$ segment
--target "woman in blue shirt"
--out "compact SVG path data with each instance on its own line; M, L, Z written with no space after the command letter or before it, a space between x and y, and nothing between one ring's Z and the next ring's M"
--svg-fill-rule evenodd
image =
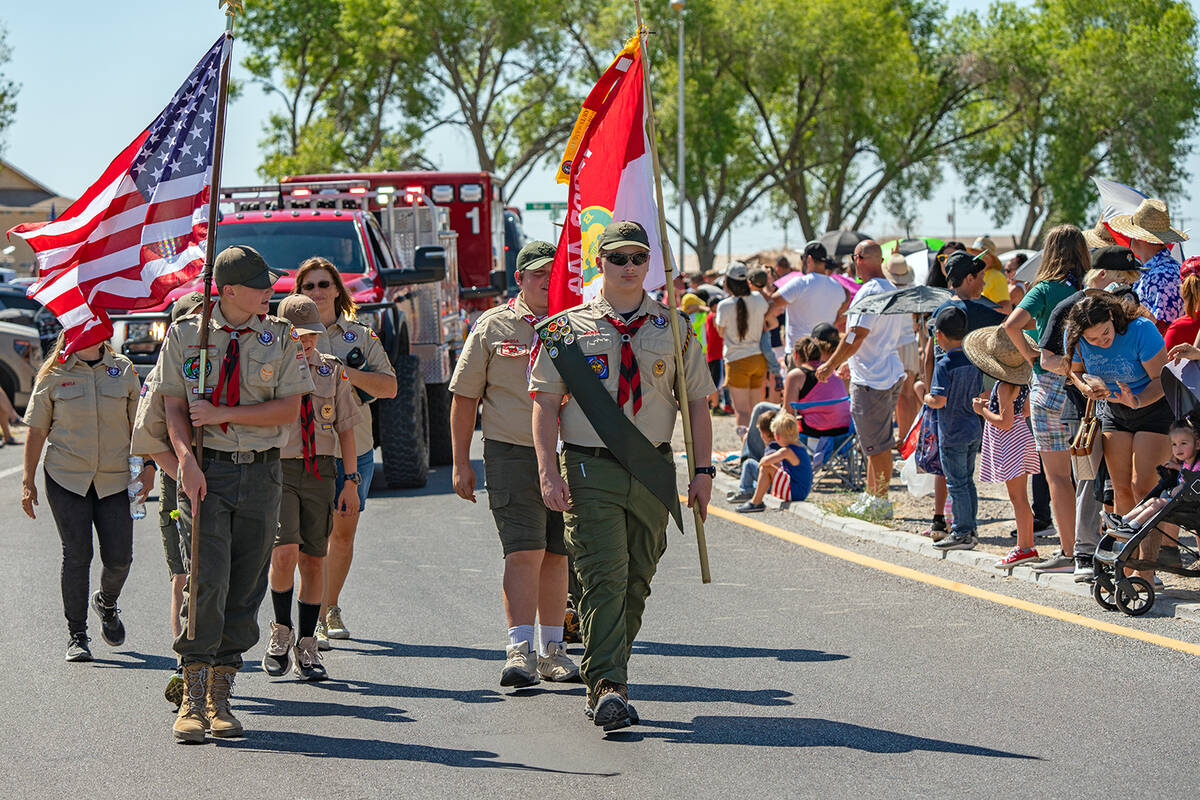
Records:
M1156 485L1158 478L1155 467L1170 458L1168 431L1174 416L1163 395L1160 376L1167 357L1162 336L1153 322L1137 313L1137 309L1108 294L1084 298L1069 311L1066 332L1066 354L1071 364L1070 378L1084 395L1098 401L1097 415L1102 423L1105 459L1114 488L1114 504L1118 513L1125 513Z

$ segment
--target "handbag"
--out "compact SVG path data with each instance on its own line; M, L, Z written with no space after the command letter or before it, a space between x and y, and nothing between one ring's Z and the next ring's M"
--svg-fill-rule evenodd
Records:
M919 419L920 429L916 443L915 452L916 464L921 471L934 475L943 475L939 454L936 411L924 405Z
M1103 441L1101 435L1101 421L1095 416L1094 399L1088 398L1083 419L1070 444L1070 451L1072 467L1076 480L1094 480L1097 475L1100 462L1103 456Z

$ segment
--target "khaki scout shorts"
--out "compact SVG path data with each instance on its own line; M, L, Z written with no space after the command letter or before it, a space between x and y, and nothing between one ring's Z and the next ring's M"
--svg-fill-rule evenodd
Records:
M312 557L325 557L332 523L332 515L335 499L335 459L331 456L321 456L316 459L321 479L304 470L304 459L281 459L282 489L279 518L280 522L274 545L298 544L301 552Z
M520 551L543 550L559 555L566 555L563 517L561 513L548 510L544 505L541 494L536 455L533 448L492 440L484 440L485 483L488 495L488 502L497 526L504 556Z

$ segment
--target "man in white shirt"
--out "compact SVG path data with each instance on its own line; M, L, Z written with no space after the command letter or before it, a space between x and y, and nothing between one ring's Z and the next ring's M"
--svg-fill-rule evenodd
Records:
M814 241L806 244L801 260L802 274L780 288L773 299L771 313L776 313L786 307L785 353L790 358L795 340L809 335L814 327L821 322L834 323L849 305L850 295L838 281L827 274L827 251L822 243Z
M905 324L911 326L911 316L906 314L890 315L855 314L852 308L848 313L846 325L848 332L831 357L816 370L817 380L826 381L842 363L849 361L851 413L860 447L868 459L867 489L850 508L852 512L888 519L892 518L892 508L887 496L892 470L893 420L897 397L905 379L905 370L898 351ZM883 260L880 246L872 240L866 240L856 245L854 256L858 277L866 281L855 297L857 303L872 295L890 291L897 288L883 276Z

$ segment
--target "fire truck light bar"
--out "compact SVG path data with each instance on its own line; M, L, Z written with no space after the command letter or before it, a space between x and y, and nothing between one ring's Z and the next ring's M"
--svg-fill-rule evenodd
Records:
M305 197L311 195L311 190L306 188L299 188L292 191L292 196L297 197Z

